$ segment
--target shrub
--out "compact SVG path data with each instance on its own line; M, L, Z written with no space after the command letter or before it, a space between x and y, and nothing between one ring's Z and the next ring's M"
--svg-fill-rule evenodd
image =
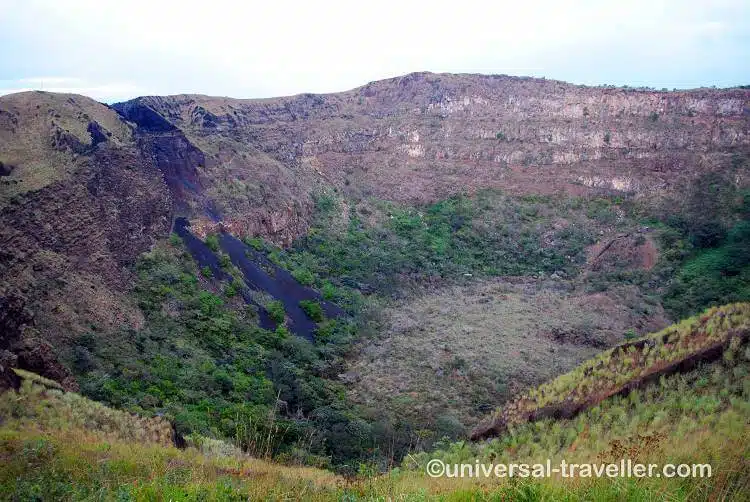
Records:
M302 309L307 315L311 319L316 322L322 322L324 319L324 314L321 306L319 302L312 300L303 300L298 303Z
M89 351L86 347L79 345L74 346L74 359L73 363L75 368L77 372L83 373L87 372L94 368L95 364Z
M224 293L226 297L230 298L235 296L238 292L238 288L237 283L233 281L227 284L224 289Z
M466 426L456 417L450 414L446 414L437 417L435 426L436 430L436 434L438 438L448 437L453 440L457 439L466 435Z
M333 211L338 205L336 198L332 194L326 193L317 194L314 198L316 208L320 213L327 214Z
M267 303L266 308L268 312L270 317L275 323L279 324L284 322L286 315L282 301L274 300Z
M315 280L313 273L309 270L305 268L300 267L293 270L291 273L295 280L297 280L301 285L309 286L313 284Z
M208 234L205 240L205 243L207 246L211 251L216 252L219 250L219 245L218 236L215 234Z
M324 299L331 301L336 298L338 292L336 287L330 281L326 281L321 289L321 293Z
M244 239L244 243L249 246L258 251L263 251L265 248L265 244L262 238L258 237L247 237Z
M207 266L205 266L201 268L201 275L206 278L211 278L213 275L211 269Z

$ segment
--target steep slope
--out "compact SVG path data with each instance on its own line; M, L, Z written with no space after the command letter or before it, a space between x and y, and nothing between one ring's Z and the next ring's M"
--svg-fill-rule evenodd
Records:
M59 379L62 370L54 369L54 354L66 350L72 338L82 331L136 327L142 322L142 314L124 297L130 282L129 267L135 258L168 232L172 213L171 198L160 173L140 152L134 140L132 129L111 109L86 97L34 92L0 97L0 160L10 171L0 185L0 298L19 307L6 312L4 341L13 352L34 352L22 366Z
M710 309L701 315L683 321L639 340L623 344L605 352L581 365L572 372L565 374L506 403L501 409L472 431L471 437L475 440L501 435L510 428L529 422L551 418L569 419L614 395L625 395L634 390L656 382L663 376L692 369L701 363L719 359L728 348L744 357L744 345L750 337L750 304L741 303Z

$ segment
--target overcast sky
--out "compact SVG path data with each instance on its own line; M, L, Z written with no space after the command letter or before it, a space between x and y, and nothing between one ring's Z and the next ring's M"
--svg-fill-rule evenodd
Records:
M455 0L450 2L397 0L237 1L206 0L202 1L0 0L0 94L29 89L82 93L108 103L146 94L197 93L238 97L266 97L307 92L335 92L415 71L495 73L540 76L578 83L680 88L750 84L750 0L486 1Z

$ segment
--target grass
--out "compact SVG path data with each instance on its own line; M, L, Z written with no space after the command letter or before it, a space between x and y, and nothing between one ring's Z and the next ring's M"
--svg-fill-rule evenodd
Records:
M0 414L4 419L17 420L19 425L27 426L41 424L48 428L63 429L69 428L95 432L105 439L109 440L139 442L149 442L165 446L172 445L172 426L166 419L160 417L148 418L113 409L94 401L89 400L77 394L65 392L58 388L50 381L32 373L20 371L17 373L23 378L21 387L18 392L10 391L3 394L0 400Z
M739 303L711 309L698 316L692 317L658 332L613 348L579 366L574 370L527 392L507 404L486 423L478 426L477 433L489 427L488 433L497 432L533 419L535 412L541 412L543 418L554 413L568 414L585 407L596 405L599 401L639 384L646 378L652 378L672 368L717 346L732 348L750 335L750 303Z
M500 439L481 444L445 443L437 451L407 456L403 464L382 475L364 469L356 476L345 478L317 468L288 466L249 457L220 442L197 437L182 451L144 437L137 440L104 431L102 418L85 423L49 418L69 415L56 411L39 415L30 410L64 407L80 415L79 408L117 414L74 394L61 395L27 378L21 390L0 395L0 463L0 497L17 500L293 500L403 500L407 501L578 500L741 500L748 489L748 458L747 429L749 381L747 360L720 361L684 375L673 375L633 396L612 398L572 420L522 424ZM625 455L640 462L711 463L714 472L712 478L682 479L646 478L642 479L570 478L530 479L472 479L428 478L422 469L429 458L439 458L446 462L536 462L548 457L576 462L611 462ZM27 406L16 406L20 396ZM9 414L9 407L22 410Z
M422 469L430 458L441 458L445 463L482 462L510 463L515 462L533 463L545 462L548 457L556 464L563 458L569 463L616 462L625 457L641 463L710 463L714 472L710 479L676 479L652 478L612 481L579 479L568 485L561 478L555 481L565 500L744 500L750 486L750 446L748 442L750 409L750 353L744 345L741 356L732 361L720 360L684 374L672 375L628 395L612 397L568 420L545 420L511 426L501 437L483 443L445 442L432 452L413 455L404 460L407 468ZM536 487L538 495L547 494L543 484ZM531 497L536 501L545 497Z

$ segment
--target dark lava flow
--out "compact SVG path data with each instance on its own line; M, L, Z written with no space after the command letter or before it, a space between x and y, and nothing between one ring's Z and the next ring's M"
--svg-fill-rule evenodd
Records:
M213 277L230 282L234 282L234 278L223 270L220 265L218 258L204 242L196 237L188 230L189 223L184 217L179 217L175 219L174 228L175 233L180 236L183 241L200 268L207 267L211 270ZM259 316L259 324L263 329L274 330L276 326L265 309L254 301L250 292L243 288L241 292L243 298L247 304L251 304L257 307Z
M265 329L274 329L275 325L269 316L267 311L253 300L251 290L264 292L282 302L288 319L288 329L297 335L312 341L317 326L298 305L301 300L314 300L319 302L327 318L334 318L343 315L344 311L336 305L324 300L318 292L297 282L289 272L273 263L263 254L248 246L230 234L223 233L218 236L221 249L230 257L232 262L243 274L245 283L249 289L243 288L242 295L246 302L258 307L261 327ZM234 281L231 275L222 270L217 256L199 239L188 231L189 222L181 217L175 220L174 231L182 238L191 254L200 267L208 267L218 280Z

